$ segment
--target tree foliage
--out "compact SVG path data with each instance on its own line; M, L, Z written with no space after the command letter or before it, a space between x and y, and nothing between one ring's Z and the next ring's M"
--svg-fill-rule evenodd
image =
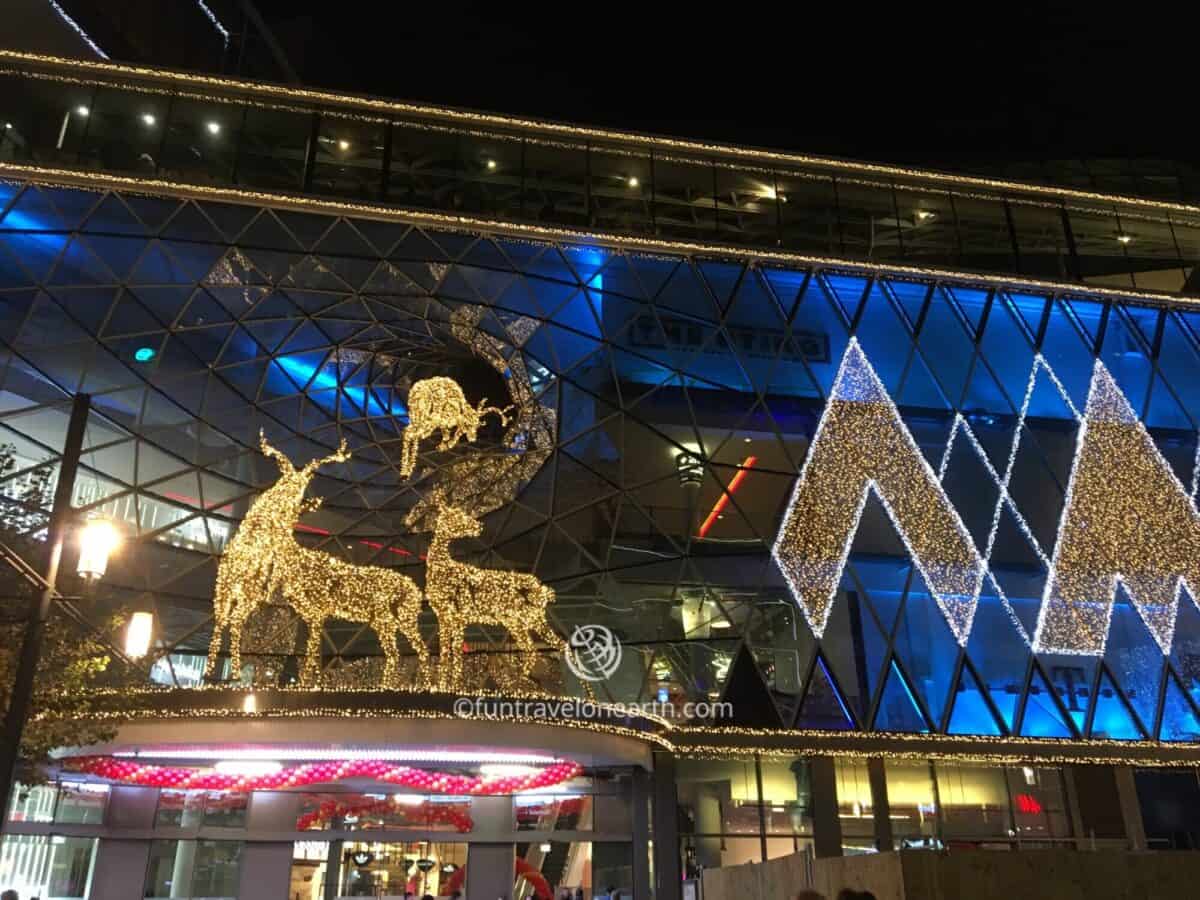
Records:
M115 734L116 721L89 718L88 690L112 683L114 675L109 656L96 633L66 615L56 604L46 628L29 716L25 726L21 748L22 782L33 783L43 779L50 752L57 747L86 745L110 740ZM46 464L27 473L18 471L15 447L0 444L0 541L17 553L39 573L43 572L47 553L45 534L51 500L53 467ZM7 710L27 622L39 591L9 566L0 561L0 709ZM110 635L118 632L124 616L112 613L96 624L102 633ZM62 571L58 583L64 594L73 577Z

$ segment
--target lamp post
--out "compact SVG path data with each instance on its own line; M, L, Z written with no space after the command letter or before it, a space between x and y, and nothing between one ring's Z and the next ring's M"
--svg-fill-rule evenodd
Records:
M72 517L71 504L90 405L90 394L76 394L73 403L47 533L48 554L44 575L45 584L36 603L32 608L24 633L19 659L0 739L0 822L6 817L9 798L15 778L21 741L31 702L35 672L40 658L46 624L57 590L57 578L65 539Z

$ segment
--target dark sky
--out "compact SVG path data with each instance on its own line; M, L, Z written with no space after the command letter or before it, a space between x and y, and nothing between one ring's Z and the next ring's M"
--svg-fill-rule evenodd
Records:
M1177 10L1126 3L1109 12L1105 4L968 4L939 8L906 0L879 7L843 0L820 5L726 0L723 4L607 3L404 2L387 14L365 0L313 3L258 0L259 8L287 34L286 20L310 13L314 28L303 46L302 77L308 83L402 98L639 130L886 161L940 164L961 160L1125 156L1195 159L1197 28Z

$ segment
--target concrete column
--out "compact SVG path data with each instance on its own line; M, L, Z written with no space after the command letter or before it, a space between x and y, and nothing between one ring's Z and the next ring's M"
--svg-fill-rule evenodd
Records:
M868 777L871 792L876 850L887 852L894 849L894 840L887 787L885 764L883 758L868 758L867 763Z
M1114 770L1118 799L1127 837L1133 850L1147 850L1147 843L1140 805L1137 793L1133 769L1128 766L1117 766Z
M171 898L190 898L191 894L197 844L196 840L177 840L169 896Z
M654 752L653 792L653 812L655 895L656 900L680 900L682 878L678 829L678 801L675 776L675 760L673 755L667 752Z
M93 871L89 900L124 900L144 896L151 845L149 841L102 838L98 841L97 854Z
M478 844L472 843L468 852L466 888L467 892L466 900L511 900L514 877L515 850L513 844Z
M819 858L842 856L842 838L838 808L835 765L832 757L814 757L811 761L812 808L815 856Z
M633 772L632 785L632 814L631 818L633 859L632 863L633 893L634 897L648 897L654 892L650 881L649 850L652 837L650 829L650 803L651 781L650 774L638 766Z
M288 900L293 847L292 842L246 842L242 849L239 879L239 897L266 900Z

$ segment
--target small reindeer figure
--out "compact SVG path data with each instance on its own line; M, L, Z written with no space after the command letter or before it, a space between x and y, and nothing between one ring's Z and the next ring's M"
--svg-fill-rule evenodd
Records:
M465 438L469 442L474 442L485 415L495 413L500 419L502 425L507 425L510 407L502 408L486 406L487 398L482 399L477 407L470 407L461 388L453 379L439 376L419 381L412 386L408 396L409 423L403 432L401 459L399 470L402 476L409 477L416 467L420 441L440 431L442 436L437 450L447 451Z
M241 672L241 634L247 619L279 590L309 628L305 681L314 678L319 669L320 636L325 619L332 615L369 624L376 631L387 658L384 682L394 682L398 671L397 628L406 635L423 662L428 652L416 626L421 607L421 594L413 581L400 573L376 567L357 566L299 545L293 537L294 524L302 514L320 508L321 498L304 499L305 492L320 465L350 459L344 440L333 454L312 461L299 470L260 434L261 452L275 460L280 470L280 479L255 500L222 556L214 592L214 626L205 676L213 675L225 632L229 633L232 672L236 678Z
M449 546L453 539L479 536L482 523L459 508L441 504L437 511L434 535L427 554L426 597L438 617L441 660L440 682L443 689L456 689L462 680L462 644L466 627L471 624L500 625L507 630L521 651L521 673L527 678L534 664L532 633L553 647L562 649L566 644L547 623L546 609L555 600L555 591L530 574L481 568L454 560Z

